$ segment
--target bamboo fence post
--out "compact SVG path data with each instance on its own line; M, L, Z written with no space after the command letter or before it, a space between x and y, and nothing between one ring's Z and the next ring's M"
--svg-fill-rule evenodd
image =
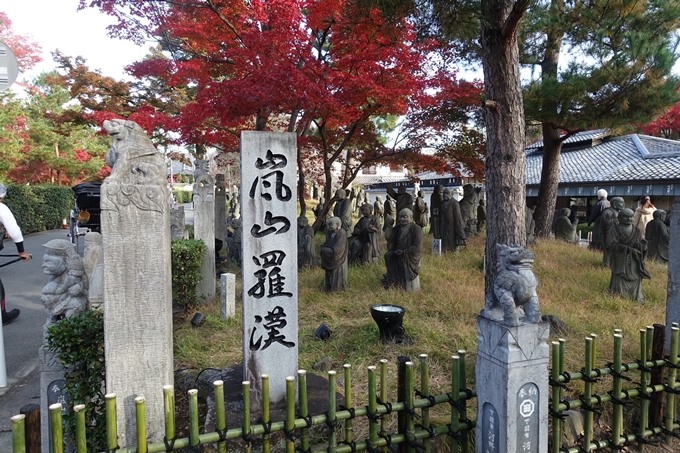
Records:
M652 361L663 359L665 343L665 326L661 324L653 324L653 330L652 355L651 357ZM655 392L652 396L650 407L650 426L657 427L663 426L663 392ZM663 367L653 366L651 376L651 386L663 384Z
M584 381L584 390L583 401L587 404L588 408L591 408L592 402L592 389L593 385L589 381L591 377L592 367L592 345L593 339L590 337L586 337L585 342L585 358L584 377L586 378ZM583 451L588 452L591 450L591 441L593 437L593 414L592 410L586 410L584 415L584 426Z
M13 453L26 453L25 421L26 416L22 414L11 417L12 427L12 437Z
M344 404L345 408L352 408L351 376L351 364L343 364L344 374L344 387L345 395ZM351 444L353 441L353 421L351 417L344 422L345 430L344 437L346 442Z
M405 363L405 381L406 389L405 387L406 397L404 403L405 403L406 421L405 431L407 444L407 453L415 453L415 424L414 420L415 416L414 395L415 388L414 383L413 369L414 363L409 361Z
M638 435L643 440L648 423L649 400L644 396L648 396L649 372L645 370L648 359L647 350L647 333L646 329L640 329L639 333L640 359L642 366L640 370L640 381L641 405L638 430ZM638 449L641 453L644 452L644 444L639 442Z
M250 381L242 381L242 388L243 404L244 410L243 409L242 431L242 436L244 443L244 453L251 453L252 448L252 444L250 440L251 431L250 418L251 414L250 397Z
M295 427L295 377L289 375L286 379L286 415L285 419L286 435L286 453L295 453L295 443L293 435Z
M52 453L64 453L63 429L62 418L62 406L60 403L56 403L49 406L49 413L51 425L52 441Z
M375 366L367 366L368 392L368 409L369 437L368 444L369 450L375 450L378 438L378 426L376 410L377 410L377 403L376 378L375 374L376 368Z
M591 333L590 336L592 339L593 349L593 353L591 366L593 369L597 368L597 341L598 335L594 333ZM621 334L621 333L620 329L617 329L619 334ZM616 331L615 334L617 333Z
M328 396L328 435L329 439L328 444L328 453L335 453L337 446L337 433L336 429L337 425L336 408L336 371L332 370L328 372L329 391Z
M405 364L410 361L410 358L403 356L399 356L397 359L398 368L397 373L397 402L405 402L406 396L406 368ZM406 435L406 416L405 411L398 411L398 434ZM398 444L398 453L407 453L407 448L406 443L403 442Z
M559 360L560 362L559 351L559 342L551 342L552 362L551 377L553 382L552 389L552 409L553 413L552 422L552 436L551 449L552 453L559 453L561 445L562 433L562 421L559 416L561 414L559 410L561 399L561 388L559 384L560 371Z
M164 442L171 446L171 450L174 445L175 439L175 428L174 387L171 385L164 385L163 388L164 412L165 437Z
M614 334L614 341L613 382L612 396L613 408L612 442L615 447L621 445L623 439L621 439L623 418L623 408L621 398L622 380L621 376L622 366L622 335Z
M670 367L667 376L667 385L669 390L674 390L676 385L678 354L678 348L679 334L680 330L675 322L671 328L671 336L669 356ZM675 394L670 391L666 393L665 422L666 434L664 440L667 445L671 446L673 437L669 433L673 431L673 427L675 418L676 399Z
M76 449L77 453L87 453L86 436L85 408L86 406L84 404L74 405L73 409L75 414L76 422Z
M217 380L213 382L214 387L216 420L216 429L222 438L226 433L226 415L224 395L224 384L222 380ZM218 453L226 453L226 440L218 443L217 446Z
M388 397L387 374L388 370L387 369L388 359L380 359L380 401L382 405L387 401ZM383 414L381 418L380 425L380 435L385 437L388 433L388 418L387 414ZM382 449L387 453L387 445Z
M188 392L189 416L189 441L190 447L196 447L200 444L199 437L198 397L198 389L190 389Z
M265 427L268 427L270 423L270 407L269 374L262 374L261 378L262 398L261 402L262 422ZM262 445L263 453L270 453L271 450L269 428L266 428L266 430L262 437ZM294 398L295 394L293 388L293 407L295 400ZM288 404L288 400L286 400L286 404Z
M27 404L21 407L19 412L26 416L25 421L25 429L24 427L26 446L26 453L41 453L41 432L40 409L40 405L32 403L31 404Z
M427 354L420 354L421 378L421 395L424 399L429 397L429 378L428 374L429 372L428 367ZM423 429L427 430L430 428L429 415L429 406L427 406L422 408L421 413ZM423 441L424 445L424 453L430 453L431 448L429 439L429 437L427 441Z
M459 417L460 417L458 408L460 407L460 358L457 354L452 356L451 373L451 407L450 428L451 432L450 439L450 453L457 453L459 449L459 444L458 439L460 435L459 426Z
M306 370L298 370L298 380L299 416L307 421L308 425L310 424L308 420L309 415ZM306 426L300 429L300 448L302 452L306 452L310 449L309 442L309 426Z
M465 428L463 440L461 447L461 453L468 453L469 449L470 436L469 435L470 432L468 422L467 414L468 396L466 382L467 377L466 370L466 357L467 353L466 350L458 350L458 356L460 357L459 376L459 391L465 391L465 398L463 401L462 409L459 413L459 421L465 424Z
M106 424L107 450L112 451L118 448L117 433L117 418L116 393L110 393L105 395L106 419Z
M137 448L137 453L147 453L146 427L145 408L145 399L142 395L134 399L135 404L136 426Z

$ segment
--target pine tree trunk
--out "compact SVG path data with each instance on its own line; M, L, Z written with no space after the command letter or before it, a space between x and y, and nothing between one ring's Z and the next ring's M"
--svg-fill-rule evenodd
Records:
M544 142L542 170L538 196L538 203L536 211L536 237L548 237L551 231L556 203L558 189L560 169L560 154L562 146L562 142L560 139L560 131L556 128L548 124L543 123L543 138Z
M525 216L526 198L526 173L524 112L520 81L518 48L516 36L516 21L510 20L512 15L523 12L512 9L515 4L512 0L482 0L482 11L484 27L482 31L482 56L486 102L485 118L487 135L487 152L485 166L487 190L487 229L485 282L486 294L492 292L494 279L497 274L496 264L497 256L496 244L518 244L526 246Z

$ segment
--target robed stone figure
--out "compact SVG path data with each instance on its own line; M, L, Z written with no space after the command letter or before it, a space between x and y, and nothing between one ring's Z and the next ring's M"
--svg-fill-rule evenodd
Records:
M407 192L405 186L399 186L397 192L392 188L391 184L387 184L386 187L387 192L390 196L396 200L396 213L400 213L404 209L409 209L413 214L414 210L413 204L414 202L413 196Z
M341 229L345 231L346 235L349 236L352 222L352 214L351 201L347 197L347 192L343 189L338 189L333 200L335 204L333 211L333 216L339 218L341 222Z
M668 229L665 223L666 213L664 210L658 209L653 213L653 220L648 223L646 227L645 235L648 245L648 259L664 263L668 263L669 241L669 234Z
M341 227L342 222L339 218L335 217L328 220L328 228L326 241L321 247L321 266L325 270L324 291L329 292L344 290L347 285L347 278L348 264L347 260L348 254L348 242L347 235Z
M453 197L453 190L447 187L443 192L443 199L440 213L439 226L442 242L442 252L455 251L458 246L465 246L467 237L465 233L465 226L462 219L459 203Z
M427 204L423 198L422 191L418 191L417 196L414 203L414 222L422 228L425 228L428 224L428 208Z
M477 233L479 234L483 233L486 229L486 203L485 199L481 199L477 208Z
M647 241L643 238L640 230L633 225L634 213L631 209L623 208L618 216L618 223L611 228L610 233L607 237L608 244L611 254L611 276L609 288L609 292L621 295L635 301L643 302L642 279L652 278L644 265L647 253Z
M314 229L310 226L306 216L302 216L298 218L298 269L309 268L318 266L316 255L314 239Z
M463 187L463 192L464 194L462 198L459 202L463 224L465 225L465 232L467 236L476 234L476 196L473 184L465 184Z
M568 208L562 208L560 211L560 216L556 219L555 224L555 238L563 240L572 243L578 242L577 229L577 225L572 223L569 217L572 211Z
M435 239L441 239L441 234L439 228L440 223L439 220L442 202L443 202L443 187L440 183L434 186L434 190L430 198L431 210L430 227L430 231L433 235Z
M608 243L610 243L609 236L614 226L618 224L618 216L620 211L624 208L625 203L622 197L613 197L610 201L610 207L604 209L601 215L599 227L600 227L603 247L603 258L602 265L605 267L610 267L611 253L608 247Z
M379 260L381 252L381 231L380 224L376 216L373 215L373 208L370 204L366 203L361 206L361 212L362 216L354 227L350 241L349 248L349 264L376 264Z
M388 250L385 255L385 261L387 273L383 282L384 286L401 288L407 291L415 292L420 290L419 273L423 252L423 236L421 227L413 222L413 216L411 210L403 209L399 214L398 224L394 229L391 237L387 244Z
M374 211L373 209L373 214L377 217L382 229L382 225L384 222L384 206L381 195L378 195L373 205Z

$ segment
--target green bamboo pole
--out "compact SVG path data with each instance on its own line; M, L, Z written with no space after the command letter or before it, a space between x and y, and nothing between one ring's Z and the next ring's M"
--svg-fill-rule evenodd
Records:
M191 447L198 446L200 442L199 439L199 426L198 403L198 389L192 389L188 391L189 415L189 443Z
M118 448L117 435L117 418L116 393L110 393L105 395L106 419L107 447L110 451Z
M60 403L56 403L49 406L49 415L51 424L52 442L52 453L64 453L63 429L62 418L62 406Z
M594 333L591 333L590 336L592 338L593 342L592 341L593 347L592 365L591 363L592 370L597 368L597 341L598 335ZM615 329L619 331L621 330L619 329Z
M12 437L13 453L26 453L25 423L25 414L19 414L11 417L12 427Z
M648 422L649 400L642 397L641 404L638 432L639 436L644 436ZM639 334L640 361L644 366L648 360L647 349L647 333L646 329L640 329ZM641 369L640 372L640 388L642 393L648 393L648 387L650 378L649 373ZM641 453L644 452L644 444L640 443L637 448Z
M262 420L263 424L265 425L269 424L270 420L270 401L269 378L268 374L261 375L262 401L261 400ZM270 440L270 435L266 433L262 437L262 441L263 453L270 453L271 449ZM293 405L294 403L294 393L293 391Z
M676 366L678 361L678 342L680 329L678 327L675 323L671 328L671 338L669 355L669 359L671 366L668 371L667 378L667 384L669 389L675 389L677 370ZM665 421L665 427L668 432L672 432L675 416L676 399L675 394L668 392L666 394ZM666 434L664 438L666 445L670 446L672 443L673 436Z
M387 402L388 396L387 376L388 372L387 368L388 364L388 359L380 359L380 400L383 404ZM388 416L382 416L380 424L380 435L385 437L388 433ZM387 452L387 447L385 446L383 451Z
M295 427L295 377L290 376L286 378L286 428L288 432L292 433ZM295 440L287 437L286 444L286 453L295 453Z
M561 445L562 431L562 420L558 417L552 417L552 436L551 449L552 453L559 453ZM559 380L560 373L559 362L559 342L551 342L552 362L551 376L553 381L557 383ZM559 406L561 401L561 397L560 393L561 387L557 385L553 385L552 390L552 409L555 414L559 414Z
M414 434L415 428L414 415L414 391L415 389L413 371L414 363L409 361L405 363L406 396L405 400L406 412L406 430L405 428L406 439L408 443L407 452L410 453L414 453L416 449L412 446L416 440Z
M458 405L460 402L460 358L457 354L452 356L451 375L451 418L450 420L451 430L454 435L450 436L450 453L457 453L459 449L459 444L456 435L459 434L459 414Z
M298 370L298 405L300 418L305 419L309 416L306 370ZM300 429L300 447L301 451L306 452L310 449L309 434L309 428L306 426Z
M428 360L427 362L428 354L419 354L420 361L421 373L421 393L424 398L429 397L429 379ZM429 416L429 407L423 407L421 411L422 421L422 427L425 429L429 429L430 425ZM425 453L430 453L430 440L424 442L424 449Z
M224 395L224 384L222 380L217 380L213 382L215 398L216 422L216 429L223 433L226 428L226 415ZM218 453L226 453L226 441L217 443Z
M375 374L376 368L375 366L367 366L368 392L368 414L376 414L377 406L377 399L376 378ZM368 444L370 450L375 450L378 440L378 422L374 419L370 418L368 419L369 427L369 435Z
M329 391L328 398L328 414L329 432L328 453L335 453L335 449L337 448L337 439L336 426L335 424L337 420L336 413L336 372L333 370L328 371Z
M174 387L171 385L164 385L163 388L164 410L165 430L165 438L167 442L171 442L175 437L175 430Z
M461 434L463 437L463 441L461 445L461 453L468 453L470 448L469 441L469 434L467 422L467 408L468 404L467 395L463 401L462 408L459 414L459 421L465 424L464 430ZM467 353L466 350L458 350L458 356L460 357L459 376L459 391L466 389L467 376L466 371L466 357ZM460 423L459 428L460 430Z
M242 425L242 435L244 439L244 453L251 453L252 449L252 444L250 441L246 441L246 438L249 438L251 434L251 430L250 419L251 415L250 394L250 381L243 381L242 384L243 408L244 406Z
M344 374L344 389L345 393L344 404L346 408L352 408L351 376L351 364L343 364ZM353 442L353 421L350 417L344 422L345 430L345 441L349 443Z
M137 453L147 453L146 427L145 408L145 399L142 395L134 399L136 412L136 423L137 445Z
M585 411L584 426L583 451L587 452L591 451L591 441L593 437L593 415L592 411ZM585 360L584 375L589 378L591 377L592 367L592 345L593 339L590 337L586 337L585 350ZM584 380L584 400L592 404L591 400L592 394L592 383Z
M86 406L84 404L74 405L73 409L75 414L76 428L76 449L77 453L87 453L86 436L85 408Z
M622 382L622 378L619 376L622 370L622 343L623 337L619 334L614 334L614 357L613 366L615 375L613 381L613 397L620 401L621 398ZM623 406L620 404L613 404L613 411L612 441L614 446L620 446L623 440L621 437L623 420Z

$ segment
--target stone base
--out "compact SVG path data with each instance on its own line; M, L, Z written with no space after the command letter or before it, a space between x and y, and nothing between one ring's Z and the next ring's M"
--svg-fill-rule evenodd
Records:
M478 338L478 351L476 365L476 385L478 408L476 435L476 453L541 453L548 451L548 376L549 348L547 342L550 332L550 323L531 324L526 323L516 327L508 327L501 323L479 316L477 320Z
M49 412L49 406L58 402L62 404L64 412L68 403L63 392L65 385L64 373L65 371L61 363L54 352L49 351L44 347L40 347L39 352L40 380L40 413L42 453L50 453L52 444L51 439L51 432ZM70 445L67 451L73 451L73 447Z

